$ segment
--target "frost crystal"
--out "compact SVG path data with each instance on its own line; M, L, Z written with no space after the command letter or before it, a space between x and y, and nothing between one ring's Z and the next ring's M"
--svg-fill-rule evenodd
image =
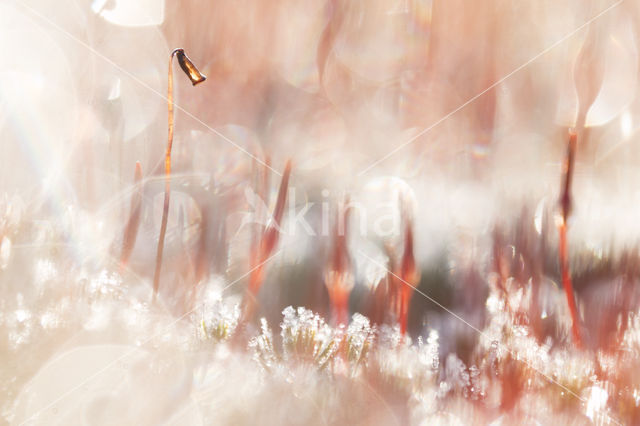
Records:
M260 322L261 324L261 333L249 341L249 348L253 353L253 359L257 361L264 369L268 371L274 368L278 360L278 358L273 345L273 334L265 318L261 318Z
M224 281L220 279L215 279L205 285L199 297L203 300L201 311L200 320L201 331L204 338L208 339L212 338L218 341L227 340L234 332L238 324L240 316L240 306L232 300L222 298L222 289L224 285Z
M333 330L329 327L321 317L306 308L300 307L295 311L290 305L283 312L284 318L281 324L281 335L283 342L284 358L290 360L313 361L320 367L324 367L331 359L337 350L338 342L336 341Z
M238 323L240 315L240 307L236 304L231 305L221 300L220 299L203 307L202 322L202 330L206 338L213 338L217 340L227 340L233 333Z
M347 349L347 358L350 363L353 374L360 363L366 362L369 350L373 343L374 335L374 331L371 326L368 318L358 313L353 315L352 320L347 329L346 337Z

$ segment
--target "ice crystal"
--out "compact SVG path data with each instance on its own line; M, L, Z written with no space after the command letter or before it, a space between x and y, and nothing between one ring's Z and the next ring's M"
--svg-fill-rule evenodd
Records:
M95 298L110 297L117 298L121 296L123 291L122 285L123 283L121 277L117 274L102 269L100 272L89 279L88 284L85 289L87 295L91 298Z
M275 351L273 343L273 334L265 318L261 318L260 322L261 324L261 333L249 341L249 347L253 354L253 359L259 363L265 370L271 370L278 361L278 357Z
M336 352L339 341L335 338L336 334L326 322L318 315L303 307L299 307L296 311L293 307L289 306L283 310L283 321L281 324L281 334L283 345L283 355L286 360L292 360L309 361L313 362L322 368L329 362Z
M346 333L347 358L349 362L353 375L360 363L366 363L367 358L374 339L375 333L371 326L368 318L356 312L353 316Z
M235 332L240 316L240 308L238 303L231 299L223 299L222 294L222 290L224 287L224 280L216 277L212 279L204 285L200 292L196 297L202 301L197 310L200 316L199 322L200 322L202 337L206 339L213 339L217 341L223 341L229 339L231 335Z
M201 321L204 337L219 340L227 340L234 332L240 316L240 309L238 304L229 305L221 300L203 306L203 317Z

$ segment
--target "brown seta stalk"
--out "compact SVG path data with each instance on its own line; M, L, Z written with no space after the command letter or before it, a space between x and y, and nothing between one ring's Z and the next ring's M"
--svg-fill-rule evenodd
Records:
M572 323L572 332L575 342L578 347L582 347L582 342L578 315L570 272L570 268L568 255L567 232L567 224L568 218L571 212L571 187L574 165L574 160L577 141L577 134L570 130L566 156L563 165L562 190L559 203L561 211L561 215L558 226L559 230L559 256L563 288L564 288Z
M348 306L350 293L354 284L353 277L350 270L350 261L347 242L348 236L349 206L350 202L347 196L344 202L339 205L336 212L336 221L334 225L333 246L327 269L325 273L325 284L327 288L331 304L333 320L335 325L348 324L349 320L348 317L349 311Z
M281 222L284 214L284 208L286 200L291 170L291 162L289 159L285 166L280 185L275 208L273 215L267 226L261 232L258 236L254 238L250 254L250 262L249 285L245 294L244 303L244 310L241 322L245 323L251 319L256 307L256 299L259 291L264 281L265 266L268 260L271 256L279 240ZM267 187L263 187L265 192Z
M404 241L404 248L400 266L400 275L403 285L400 286L399 303L399 309L400 327L402 335L405 335L408 327L408 321L409 305L411 297L415 288L419 282L419 274L415 260L414 252L413 229L413 225L412 220L406 217Z
M127 264L136 241L140 223L142 198L142 171L141 164L138 160L135 165L134 180L134 190L131 199L130 215L123 236L123 242L120 260L120 270L123 271Z
M161 270L164 246L164 242L167 226L170 201L171 169L171 153L173 141L174 125L173 81L172 65L174 56L178 58L178 61L181 68L189 78L193 86L205 81L206 77L200 73L181 48L172 51L169 62L168 75L168 93L167 97L168 105L168 138L165 156L165 184L164 199L161 225L157 249L156 263L153 282L153 298L155 301L159 287L160 274Z
M393 314L393 320L399 324L401 333L404 337L408 328L408 319L411 297L420 280L420 274L415 260L414 249L414 242L413 221L406 209L405 205L401 202L401 209L404 223L403 236L403 248L402 255L399 260L391 244L387 244L385 248L389 259L388 273L387 276L389 300L388 310Z
M601 60L606 55L602 40L600 23L593 22L589 25L589 29L575 61L573 70L575 87L578 98L578 110L575 128L569 132L569 138L566 155L563 165L563 174L560 201L561 216L559 220L559 253L562 281L571 317L573 338L578 347L582 347L579 318L577 310L570 272L567 237L568 219L571 212L571 187L577 143L577 132L580 131L581 137L581 144L584 146L588 139L584 138L588 112L593 104L603 84L605 61Z

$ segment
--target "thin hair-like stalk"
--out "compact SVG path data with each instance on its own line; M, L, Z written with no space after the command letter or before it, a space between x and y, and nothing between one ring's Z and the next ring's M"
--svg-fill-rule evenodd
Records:
M284 206L286 201L291 171L291 160L287 160L280 184L275 207L272 217L268 224L253 241L254 244L251 249L250 256L251 272L249 276L249 285L245 293L243 305L243 314L241 322L245 323L251 319L256 308L256 302L258 293L264 281L265 275L265 262L272 254L278 242L281 230L280 229L284 212Z
M179 65L188 77L194 86L204 81L206 77L198 71L198 70L185 54L183 49L178 48L172 51L169 61L168 74L168 92L167 96L168 106L168 139L165 154L165 186L163 208L160 231L157 249L156 262L153 284L153 299L155 300L158 291L164 247L164 242L167 226L170 201L171 171L171 154L173 141L174 127L173 77L172 67L174 56L178 58Z
M572 322L572 332L575 343L578 347L582 347L582 342L578 315L570 272L567 238L567 223L571 210L571 186L573 174L575 153L577 141L577 136L575 132L571 131L569 135L569 139L566 156L563 166L562 191L560 201L561 216L559 222L559 254L562 282Z
M413 221L407 217L405 226L404 245L404 249L400 267L400 276L405 283L410 283L412 287L405 285L399 286L400 290L399 299L399 307L400 329L402 335L406 335L408 324L409 306L412 294L415 288L419 284L420 276L415 260L414 251Z
M349 320L348 317L349 312L348 307L350 294L354 285L354 280L351 270L351 262L348 249L349 218L350 202L349 197L345 197L345 200L337 206L336 213L336 218L334 226L333 245L325 274L325 284L327 288L332 310L333 321L336 326L343 324L348 325Z
M120 262L120 266L121 272L127 265L136 241L140 223L142 198L142 169L141 164L138 160L135 165L134 180L134 190L131 197L130 215L126 225L123 237L123 241Z

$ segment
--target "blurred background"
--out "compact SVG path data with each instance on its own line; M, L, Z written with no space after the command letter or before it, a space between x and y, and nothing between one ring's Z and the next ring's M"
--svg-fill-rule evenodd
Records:
M255 205L247 194L255 191L272 210L286 160L292 159L293 168L279 252L261 291L259 314L277 325L284 307L302 305L329 317L330 309L323 271L330 256L336 205L347 197L365 213L353 215L348 237L354 281L350 311L367 313L370 296L386 274L376 261L387 262L388 247L403 247L402 217L413 217L416 260L422 273L418 288L478 327L484 327L489 274L497 272L495 259L506 255L519 271L532 259L550 289L547 306L555 306L559 285L555 224L568 129L579 131L569 238L577 291L585 311L603 295L596 284L608 280L607 271L630 264L640 233L640 96L639 87L640 4L632 1L406 0L286 0L270 1L66 0L62 2L7 0L0 7L0 165L0 193L3 216L0 229L0 307L8 313L15 305L36 311L50 290L62 295L66 287L51 290L51 282L66 283L74 277L90 286L90 276L103 270L116 271L133 194L142 193L140 230L126 271L109 286L121 298L150 296L164 190L163 163L167 134L167 69L171 50L181 46L208 80L194 88L181 73L174 73L176 113L171 204L160 295L168 314L183 314L201 290L198 284L217 277L241 283L229 292L241 296L253 241ZM423 297L413 297L409 330L414 337L427 335L426 326L440 330L442 355L454 350L466 361L478 336ZM6 328L4 350L17 361L16 348L35 343L29 332ZM142 165L142 184L133 184L136 161ZM37 366L52 352L42 351L33 362ZM35 368L27 368L16 384L31 376ZM567 337L565 330L542 333ZM295 215L303 211L304 225Z
M321 221L346 194L365 208L367 226L353 226L370 231L351 236L352 244L383 257L380 239L371 230L382 205L391 216L398 197L409 200L416 227L415 250L419 262L447 271L471 262L484 270L493 227L516 219L525 207L537 218L536 229L540 234L543 213L555 213L568 128L582 126L577 154L570 241L597 253L633 246L640 234L637 147L640 107L637 84L639 7L633 2L594 1L526 2L498 0L476 5L461 1L404 0L370 1L185 2L104 0L91 2L69 1L62 6L38 1L3 2L1 43L6 54L0 61L1 131L0 188L36 220L74 225L65 231L80 263L103 258L128 219L135 161L141 162L145 183L141 235L132 255L142 277L150 275L159 225L166 126L166 92L169 51L181 46L209 79L196 88L180 75L176 77L176 132L174 148L174 191L168 235L184 225L183 241L196 246L206 219L211 272L246 271L249 237L242 224L247 211L246 188L255 188L255 175L267 158L271 167L271 207L285 160L293 159L293 212L309 208L303 216L318 236L310 239L306 227L283 237L300 245L284 253L295 262L329 245ZM402 232L394 221L385 240L392 240ZM179 249L173 250L170 237L165 262L175 260ZM86 216L85 230L78 225L75 215Z

